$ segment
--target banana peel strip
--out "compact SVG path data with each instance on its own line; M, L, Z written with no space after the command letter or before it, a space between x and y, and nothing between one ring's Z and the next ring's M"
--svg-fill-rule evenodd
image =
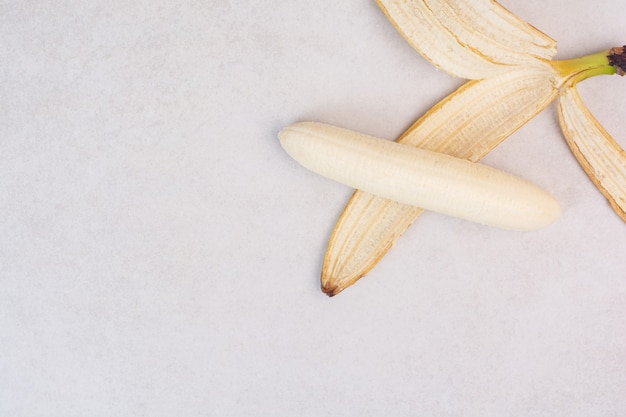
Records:
M556 96L559 90L554 86L556 74L550 65L538 62L533 65L513 67L493 77L483 80L468 82L436 105L396 140L403 143L475 161L479 160L506 138L546 107ZM357 190L350 199L336 224L329 241L325 255L321 278L322 290L329 295L335 295L358 280L370 270L392 246L395 241L414 221L423 209L405 205Z
M462 2L435 0L376 0L379 6L406 41L435 66L455 76L467 79L480 79L490 77L501 71L509 65L530 64L542 59L549 60L556 52L556 42L551 38L519 18L492 0L478 0Z
M626 222L626 153L594 117L583 103L575 86L571 85L561 91L558 102L558 116L562 131L570 148L577 160L588 176L600 191L608 200L611 206L620 218Z

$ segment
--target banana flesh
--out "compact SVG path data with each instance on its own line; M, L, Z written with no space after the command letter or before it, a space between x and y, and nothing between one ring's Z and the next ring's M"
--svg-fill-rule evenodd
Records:
M284 128L279 134L279 139L286 152L303 166L321 175L352 187L405 204L488 225L511 230L535 230L549 225L561 215L559 205L551 195L535 185L523 179L488 166L445 154L382 139L330 125L312 122L300 122Z

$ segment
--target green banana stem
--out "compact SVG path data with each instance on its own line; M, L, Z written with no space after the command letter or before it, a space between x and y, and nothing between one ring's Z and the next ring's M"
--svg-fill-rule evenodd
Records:
M588 78L593 77L599 75L612 75L616 73L616 68L611 66L606 66L604 67L591 68L573 75L569 79L571 84L575 84Z
M574 84L588 78L598 75L615 74L623 75L626 70L626 46L618 47L577 58L567 60L553 61L551 63L555 69L557 69L562 77L569 80Z

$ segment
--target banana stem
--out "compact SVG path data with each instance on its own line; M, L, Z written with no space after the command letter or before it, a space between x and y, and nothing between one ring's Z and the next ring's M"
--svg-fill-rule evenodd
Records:
M599 75L612 75L616 73L616 68L612 66L606 66L602 67L591 68L570 76L571 83L575 84L588 78L593 77Z
M594 75L615 73L615 68L611 65L608 57L610 52L606 50L604 51L572 59L552 61L552 65L558 70L563 78L579 77L581 75L587 73L593 73Z
M615 74L623 75L626 70L626 46L618 47L577 58L551 62L554 68L558 70L560 74L564 79L568 79L575 83L596 75Z

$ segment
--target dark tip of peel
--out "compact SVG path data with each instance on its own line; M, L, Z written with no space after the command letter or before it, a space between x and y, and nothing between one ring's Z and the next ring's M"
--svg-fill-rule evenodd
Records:
M335 285L331 286L325 286L323 283L321 286L322 293L323 291L327 296L332 297L336 295L342 291L342 289Z
M620 47L615 47L610 49L608 57L610 65L615 66L617 75L623 76L626 72L626 45Z

